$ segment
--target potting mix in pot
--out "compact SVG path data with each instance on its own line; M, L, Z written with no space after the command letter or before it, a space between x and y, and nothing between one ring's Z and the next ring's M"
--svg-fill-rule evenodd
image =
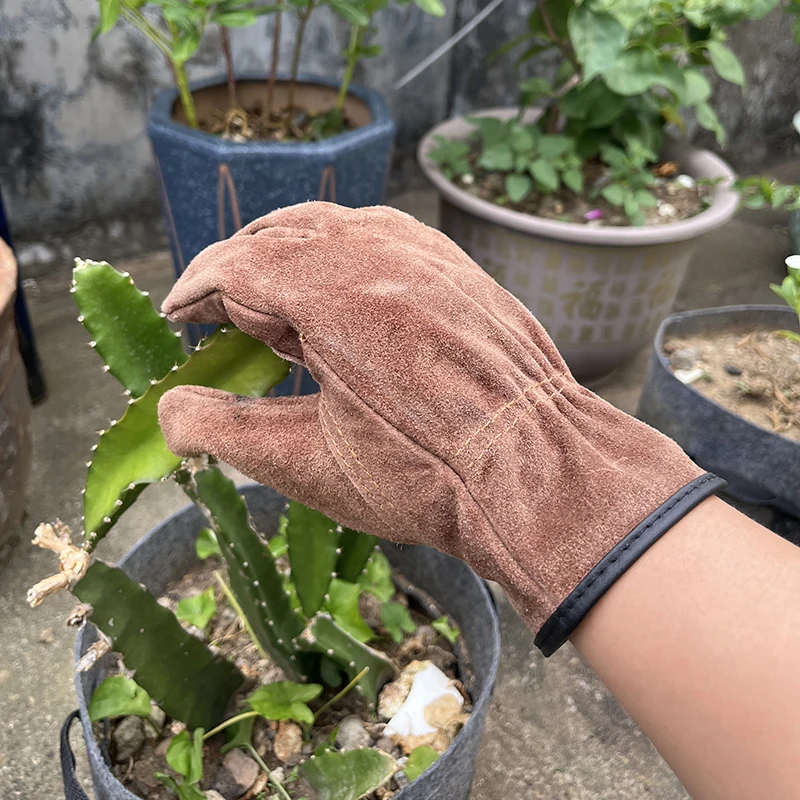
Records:
M93 451L84 492L84 531L78 546L63 523L40 524L33 542L58 554L59 573L30 589L29 601L34 607L55 590L68 589L80 602L70 620L76 624L95 623L100 637L79 661L78 669L91 669L102 657L106 676L90 699L89 712L97 739L109 753L117 779L144 800L226 800L278 798L285 800L388 800L431 765L446 750L470 715L468 658L458 630L430 599L394 572L373 537L345 528L299 503L288 503L277 532L269 540L255 529L234 483L208 457L183 460L168 451L156 419L158 400L169 389L182 384L209 386L245 395L262 396L287 375L289 366L265 345L226 325L186 356L177 335L128 276L103 263L77 261L72 290L92 344L130 399L125 415L102 433ZM119 569L93 557L95 548L148 484L173 478L209 520L195 542L200 564L156 598Z
M556 51L560 63L551 80L537 75L521 80L518 112L510 118L473 117L474 135L464 141L438 137L437 147L425 153L456 186L485 200L535 216L590 226L654 225L681 221L702 212L713 197L713 185L695 181L680 162L661 160L665 137L684 132L686 112L699 126L714 133L720 145L725 145L725 131L710 102L712 88L706 72L709 65L721 79L743 86L745 72L726 42L725 27L746 19L761 18L778 4L775 0L747 4L727 2L700 3L677 0L619 3L606 0L588 3L575 0L541 0L528 17L527 30L497 50L496 56L518 52L520 65L545 52ZM764 191L777 206L796 207L798 193L794 187L781 187L744 181L737 187L752 195L751 204L764 203Z
M664 342L663 346L673 372L677 378L741 417L772 432L800 442L800 333L787 330L726 329L696 333L690 337L673 337ZM800 256L792 256L786 260L788 272L781 285L770 286L800 317Z

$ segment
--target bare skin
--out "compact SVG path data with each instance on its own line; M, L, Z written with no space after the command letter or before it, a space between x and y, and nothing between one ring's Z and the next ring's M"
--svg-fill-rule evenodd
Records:
M706 500L663 537L611 588L572 636L574 644L657 747L695 800L793 800L800 796L800 549L765 529L714 496Z

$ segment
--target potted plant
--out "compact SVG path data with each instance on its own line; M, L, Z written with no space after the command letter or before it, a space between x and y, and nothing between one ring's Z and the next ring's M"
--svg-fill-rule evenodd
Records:
M15 315L15 299L17 283L17 265L11 248L0 237L0 546L19 523L23 515L25 494L30 470L31 452L30 427L31 404L26 379L26 372L19 352Z
M794 521L794 528L800 532L800 487L797 479L800 463L800 256L787 258L788 273L781 286L772 285L772 289L786 301L787 306L745 305L685 312L669 316L659 328L637 415L677 441L698 464L728 480L730 495L744 503L771 506Z
M724 146L725 132L711 104L710 70L732 83L744 85L742 65L726 44L725 28L734 22L763 16L777 4L772 0L749 4L698 4L678 0L630 2L542 0L529 15L526 31L503 46L501 53L524 47L520 62L546 51L555 51L559 62L552 81L538 76L521 81L519 107L484 111L442 123L426 134L417 151L422 170L441 195L442 229L515 295L542 321L577 376L588 380L607 374L646 343L673 302L697 237L729 220L738 206L730 168L717 156L674 141L667 135L682 130L687 111Z
M214 386L247 395L262 395L287 375L288 365L263 344L226 325L186 357L175 334L130 277L105 263L77 262L72 290L94 347L130 398L126 413L102 433L93 451L84 492L84 531L77 546L63 523L39 525L33 542L58 554L59 572L28 592L33 607L53 592L67 588L80 602L70 620L80 628L76 662L80 711L97 799L238 800L242 795L321 800L467 798L479 740L500 654L497 617L485 586L463 563L425 548L378 546L377 538L338 526L321 514L254 484L241 494L210 458L182 460L167 449L157 421L157 401L170 388L185 383ZM116 568L94 558L95 548L147 486L172 477L195 504L172 516L144 538ZM72 770L66 734L62 739L65 786L70 797L83 797ZM437 717L425 716L430 702L437 702Z
M326 199L355 207L382 202L396 128L379 93L351 84L358 62L381 53L380 46L370 42L376 16L390 0L278 0L267 5L241 0L100 0L100 33L110 30L121 20L136 27L169 60L177 87L158 94L150 116L149 131L176 271L179 275L191 259L209 244L229 236L245 224L277 208L313 199ZM325 6L353 26L343 57L344 69L341 79L301 74L305 30L310 18ZM274 17L269 75L234 75L228 29L250 25L265 13ZM208 25L219 25L227 76L190 84L186 69ZM283 20L288 16L296 19L296 35L290 69L285 77L279 75L279 47ZM441 0L413 0L423 11L441 17L446 10Z

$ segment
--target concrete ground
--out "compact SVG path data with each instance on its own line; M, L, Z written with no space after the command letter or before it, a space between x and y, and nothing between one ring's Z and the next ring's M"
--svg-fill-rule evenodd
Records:
M52 556L27 544L37 522L59 517L79 531L80 495L87 457L97 431L122 414L125 402L115 381L102 373L97 355L89 348L68 290L68 264L50 270L28 287L28 298L49 387L48 400L34 410L33 427L35 454L27 518L21 539L0 555L0 797L4 800L38 800L62 797L58 757L58 731L63 718L76 706L72 683L72 634L63 623L72 604L67 596L53 597L34 612L24 602L26 589L54 570ZM505 602L501 602L504 642L501 673L477 765L474 800L577 800L584 798L675 800L688 796L656 751L568 644L548 661L533 647L531 636ZM767 283L781 279L786 245L784 217L747 213L700 242L676 304L678 308L775 301ZM103 559L115 561L153 525L186 501L170 483L149 488L145 499L127 514L99 550ZM172 283L172 267L164 252L119 262L159 303ZM597 390L625 411L634 412L648 357L646 350ZM396 198L395 204L427 221L436 221L436 201L431 192L411 192ZM103 259L103 251L79 254Z

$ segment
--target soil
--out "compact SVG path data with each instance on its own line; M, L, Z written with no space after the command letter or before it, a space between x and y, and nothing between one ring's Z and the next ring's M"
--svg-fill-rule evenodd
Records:
M214 586L218 612L204 632L182 621L187 630L233 661L245 676L247 682L231 702L226 718L247 709L244 700L259 685L286 679L283 671L267 659L262 658L234 611L230 608L215 581L214 572L225 568L220 559L212 557L200 563L184 577L170 584L157 602L173 610L181 599ZM369 645L387 654L400 670L414 660L430 660L452 679L465 698L464 713L471 712L471 699L467 688L472 681L468 655L460 638L454 646L430 627L430 623L442 615L434 601L395 572L394 576L397 592L393 600L407 606L418 629L396 644L378 622L378 606L370 608L372 595L362 594L361 614L378 635ZM319 718L312 728L310 741L305 742L298 763L283 763L272 748L280 724L258 718L254 727L253 743L267 766L280 777L291 798L315 798L315 790L304 781L297 768L321 745L327 744L341 721L352 714L360 717L375 746L381 739L385 727L356 692L350 692ZM126 763L114 764L113 773L130 791L145 800L175 800L175 796L154 777L157 771L177 777L167 764L165 754L171 737L184 730L183 724L167 718L161 736L147 739L138 754ZM216 787L223 769L220 748L225 740L223 733L206 742L204 749L204 778L199 787L205 791ZM114 730L122 720L95 722L94 731L101 748L107 754ZM390 800L405 785L402 773L364 800ZM266 800L273 797L262 772L256 782L240 800ZM325 691L311 706L315 710L343 687ZM289 570L285 556L277 561L281 570ZM400 758L401 752L392 745L391 755ZM124 665L120 659L116 671L125 672ZM384 748L389 740L383 739L380 743Z
M630 221L621 208L611 205L600 195L590 198L584 194L578 195L563 186L558 192L544 194L534 191L521 203L503 202L503 207L543 218L585 225L589 227L630 226ZM681 173L680 165L675 162L662 162L651 169L656 182L648 188L658 201L658 206L642 209L646 225L662 225L691 218L707 208L712 194L712 187L697 183L687 175ZM474 151L468 157L473 166L473 177L457 181L460 188L482 199L495 203L506 194L503 173L487 171L477 166L478 152ZM598 162L590 162L584 169L584 185L591 188L604 180L603 166Z
M224 112L216 108L208 118L201 117L198 121L201 130L217 135L226 140L238 142L259 141L292 142L318 141L357 127L346 115L339 120L334 109L326 113L312 114L304 108L284 108L267 113L260 105L230 108Z
M800 344L775 331L742 329L700 334L689 337L672 338L663 345L674 373L707 397L750 422L770 431L800 442Z

